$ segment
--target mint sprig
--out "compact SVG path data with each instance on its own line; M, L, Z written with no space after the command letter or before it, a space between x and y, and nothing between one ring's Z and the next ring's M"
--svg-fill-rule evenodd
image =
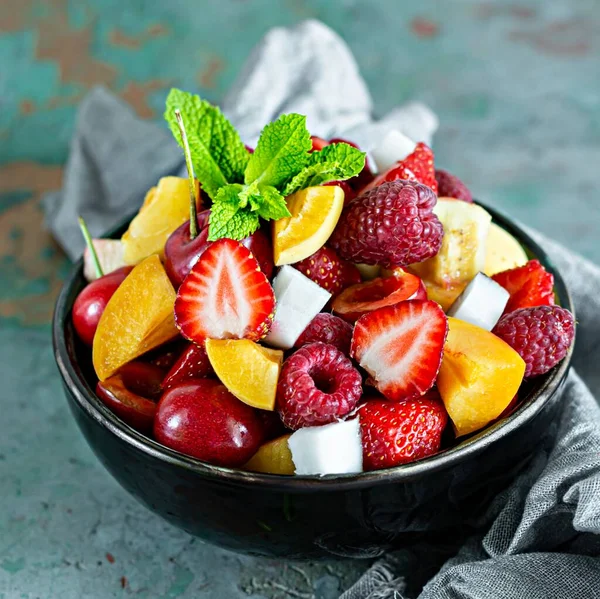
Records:
M185 123L193 167L203 189L213 201L209 223L209 241L227 237L239 240L253 233L260 225L260 220L275 220L291 216L285 197L305 188L337 180L342 181L359 174L364 166L366 155L348 144L340 143L328 146L317 152L310 152L312 146L309 132L306 127L306 117L298 114L283 115L263 129L253 155L247 151L238 133L218 108L197 96L173 88L167 99L165 117L178 143L183 146L174 111L179 110Z

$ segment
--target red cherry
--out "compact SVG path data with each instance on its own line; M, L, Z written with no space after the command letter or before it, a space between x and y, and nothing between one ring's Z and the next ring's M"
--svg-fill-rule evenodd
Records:
M241 466L257 451L264 438L264 427L255 410L237 399L218 381L211 379L198 379L179 384L164 393L158 405L153 428L155 439L167 447L215 465L232 467Z
M202 254L212 242L208 241L210 210L204 210L198 214L197 219L199 234L191 241L188 221L177 228L168 238L164 248L165 258L165 270L175 287L179 287L193 266ZM260 229L241 241L255 256L264 274L270 279L274 268L272 247L268 235Z
M110 410L133 428L144 433L151 432L156 408L156 404L161 392L161 384L164 374L163 370L156 366L142 362L134 361L125 365L114 375L103 381L98 382L96 388L97 395Z
M92 346L95 333L101 316L108 302L116 290L131 271L133 267L122 267L89 283L79 294L74 303L72 311L72 322L78 336L87 346Z
M330 143L326 141L326 140L317 136L311 136L312 147L311 151L319 151Z
M206 378L214 374L214 371L207 354L204 344L198 345L192 343L188 343L181 352L164 378L162 384L162 388L166 390L182 382L192 379Z

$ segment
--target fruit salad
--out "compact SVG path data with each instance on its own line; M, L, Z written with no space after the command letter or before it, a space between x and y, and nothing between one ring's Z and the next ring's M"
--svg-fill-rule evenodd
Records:
M390 130L368 156L350 141L310 136L304 115L288 114L265 126L255 148L248 148L220 110L197 96L173 89L167 99L165 118L184 154L189 177L163 177L151 190L120 240L92 240L81 220L87 244L83 270L89 282L74 302L71 321L85 351L91 351L99 399L129 426L169 448L214 465L280 475L338 475L394 467L431 456L509 415L520 404L523 383L551 371L566 355L575 337L573 314L555 303L553 275L528 256L515 238L497 225L455 175L437 168L431 147Z

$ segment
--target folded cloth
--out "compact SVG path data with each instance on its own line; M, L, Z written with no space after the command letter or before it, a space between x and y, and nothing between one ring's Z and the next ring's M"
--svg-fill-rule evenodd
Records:
M563 274L574 297L579 323L573 369L563 390L558 439L552 451L540 450L524 473L495 501L478 524L479 533L460 547L416 547L386 555L373 565L353 587L343 594L344 599L460 598L465 599L557 598L572 599L600 597L600 464L600 410L590 389L597 393L600 386L600 372L595 363L600 357L600 269L534 232ZM345 136L367 149L389 128L398 128L414 139L430 142L438 119L423 104L404 105L377 122L371 118L371 99L347 46L336 34L319 22L307 21L291 29L277 28L268 33L252 55L222 106L247 143L254 144L263 125L282 113L296 111L307 115L309 130L324 137ZM146 191L160 176L182 172L182 155L166 127L138 120L129 108L107 91L98 87L82 102L62 191L44 197L47 224L71 258L79 256L83 248L75 216L84 215L94 236L110 228L140 204Z

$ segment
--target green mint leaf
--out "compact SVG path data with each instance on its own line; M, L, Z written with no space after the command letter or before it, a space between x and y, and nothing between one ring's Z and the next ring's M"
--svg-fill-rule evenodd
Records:
M261 184L279 187L305 167L309 159L309 151L312 146L310 135L306 127L306 116L292 113L280 117L275 121L265 126L261 134L254 153L250 157L245 172L244 180L247 185L255 181Z
M284 196L273 186L261 186L260 191L260 195L262 202L257 210L260 217L266 220L276 220L292 216L287 206Z
M174 113L175 109L179 109L183 119L190 147L195 173L203 188L214 201L219 189L229 183L242 182L248 161L250 156L237 132L219 109L196 95L172 88L166 100L165 117L176 140L181 147L181 139Z
M262 202L262 198L260 196L259 182L255 181L249 185L245 185L239 195L240 199L240 205L243 209L249 204L251 211L257 211L260 206Z
M332 181L343 181L359 174L363 169L365 162L365 153L345 143L336 143L325 147L321 150L310 154L309 161L305 168L289 180L283 190L283 195L287 196L299 190L312 186L318 185Z
M209 221L209 233L208 240L213 241L225 237L237 240L241 240L254 232L259 226L259 218L256 212L252 212L248 207L241 207L242 202L240 195L244 188L241 184L229 184L219 189L211 210Z

